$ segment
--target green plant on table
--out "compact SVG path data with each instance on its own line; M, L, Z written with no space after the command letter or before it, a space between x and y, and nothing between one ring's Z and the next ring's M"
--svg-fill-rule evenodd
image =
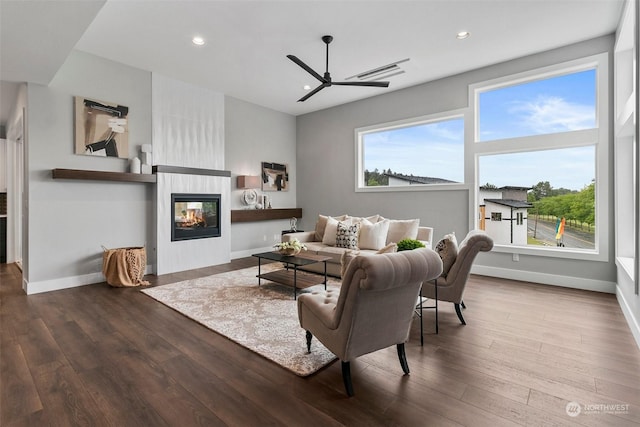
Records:
M402 239L404 240L400 240L397 244L397 250L398 252L406 250L411 250L426 247L423 243L418 240L412 239Z

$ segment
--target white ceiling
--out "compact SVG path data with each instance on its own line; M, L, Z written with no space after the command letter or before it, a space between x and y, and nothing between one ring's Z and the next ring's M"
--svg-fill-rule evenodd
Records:
M100 1L0 1L0 78L7 81L29 81L48 84L73 48L221 92L234 97L290 114L298 115L411 86L446 76L615 32L624 0L516 0L320 1L243 1L169 1L116 0ZM406 58L411 60L401 65L407 73L392 78L389 89L335 86L323 90L303 103L295 102L305 94L302 85L319 83L285 56L292 53L322 74L324 70L325 48L320 36L326 34L335 36L330 48L329 69L335 82L369 69ZM207 43L200 47L191 44L193 35L203 36ZM455 36L461 30L471 31L469 39L457 40Z

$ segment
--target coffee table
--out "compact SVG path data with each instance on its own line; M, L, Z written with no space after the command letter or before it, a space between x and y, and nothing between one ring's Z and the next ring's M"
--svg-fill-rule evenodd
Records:
M258 258L258 285L261 286L261 279L267 280L294 288L294 300L297 299L297 290L306 288L320 284L324 284L325 290L327 285L327 271L326 262L330 257L311 254L299 254L295 256L287 256L283 255L278 252L266 252L251 255ZM324 281L319 280L322 276L314 274L298 271L298 267L316 263L319 262L324 262ZM285 268L265 273L261 273L261 262L263 259L282 262Z

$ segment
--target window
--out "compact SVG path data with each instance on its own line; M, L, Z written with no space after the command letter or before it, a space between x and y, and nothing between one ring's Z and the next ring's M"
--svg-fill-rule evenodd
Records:
M537 254L554 251L554 256L583 259L607 259L607 191L608 185L608 73L607 58L605 54L470 86L470 103L474 120L472 140L469 144L476 182L476 210L480 212L498 205L504 216L501 224L491 224L480 219L475 226L488 232L494 239L497 251Z
M492 212L491 215L491 221L502 221L502 213L500 212Z
M461 113L449 113L435 116L423 117L364 128L356 129L357 161L356 191L388 191L414 189L423 189L437 185L459 184L464 182L464 120Z
M595 69L581 71L502 87L478 93L478 141L486 141L595 128L596 124L596 87L595 83L596 75Z

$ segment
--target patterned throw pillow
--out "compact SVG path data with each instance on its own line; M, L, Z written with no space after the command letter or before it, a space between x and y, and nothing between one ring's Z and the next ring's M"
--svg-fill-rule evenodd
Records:
M349 249L358 249L358 240L360 229L360 223L348 224L350 223L339 222L337 226L336 237L336 242L335 246L337 247Z
M435 246L435 251L438 253L442 260L443 266L443 271L441 276L446 277L451 267L455 261L458 254L458 246L454 231L453 233L445 235Z

